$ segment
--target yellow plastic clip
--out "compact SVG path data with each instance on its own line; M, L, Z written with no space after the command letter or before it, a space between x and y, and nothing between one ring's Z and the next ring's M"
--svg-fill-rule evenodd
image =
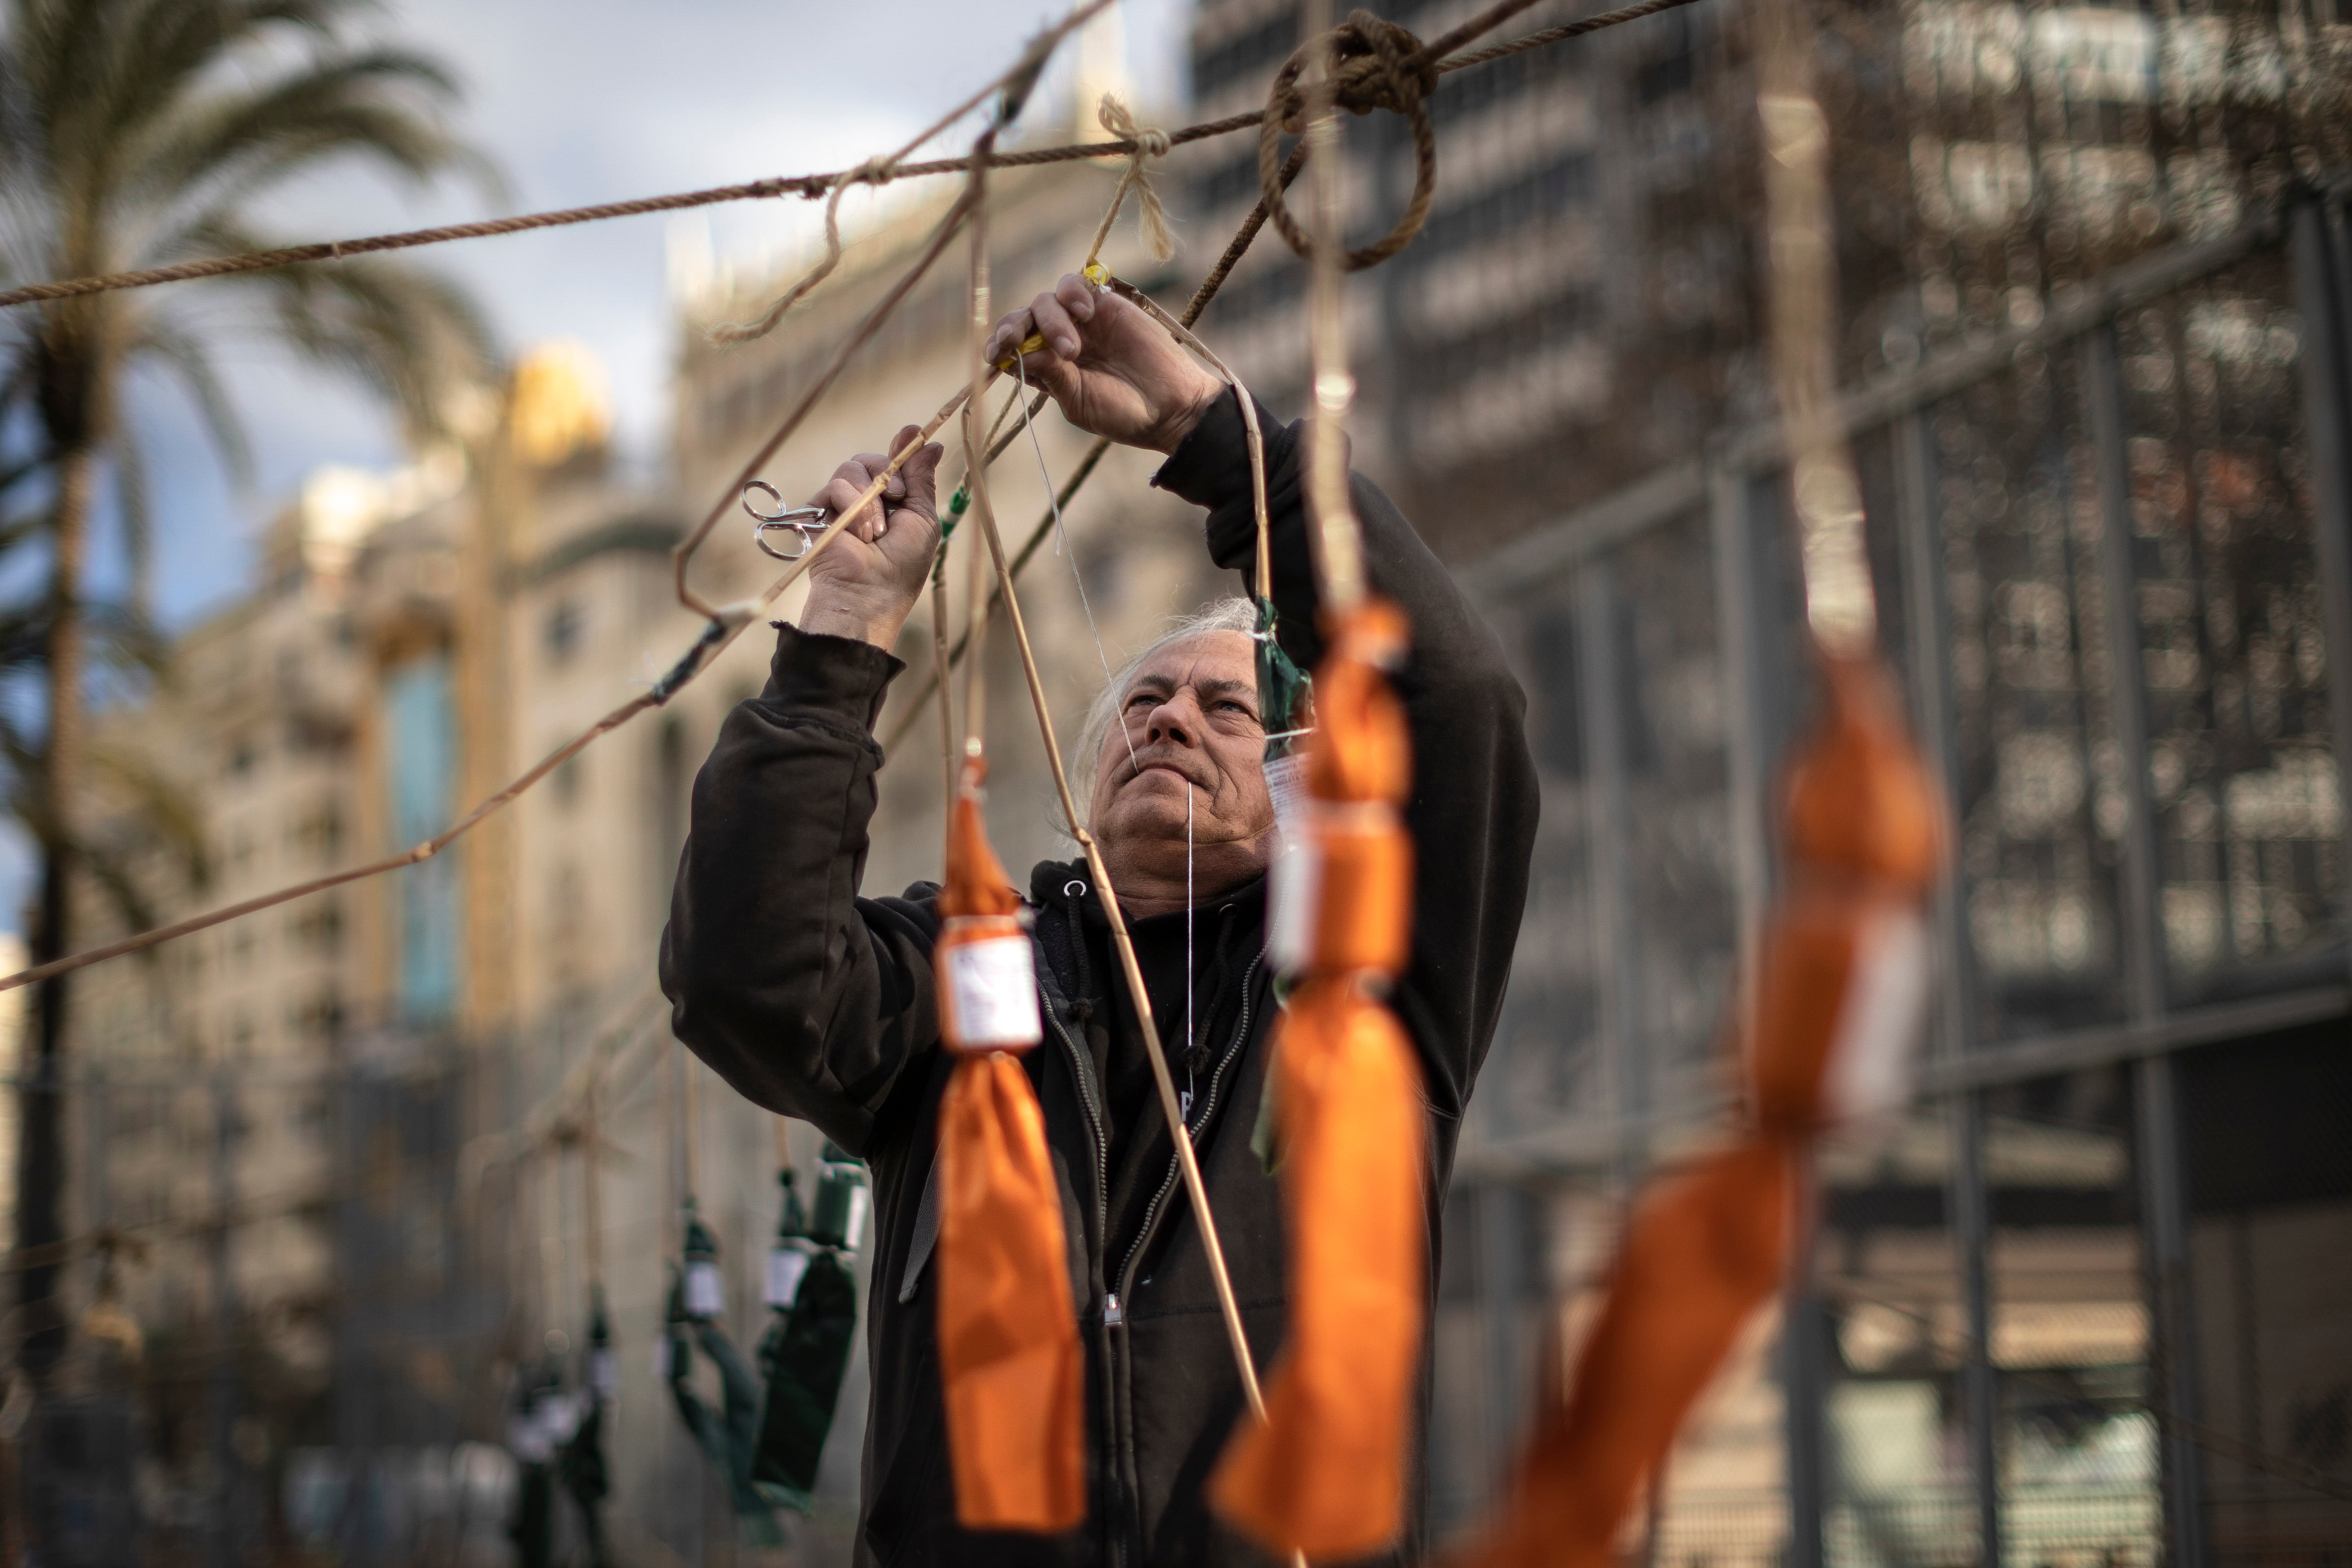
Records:
M1014 354L1009 355L997 361L996 368L1001 371L1009 371L1014 368L1015 359L1043 350L1045 346L1045 340L1041 333L1033 332L1024 339Z
M1010 371L1013 369L1015 359L1044 349L1046 344L1042 334L1034 332L1024 340L1015 352L997 361L996 368L1001 371ZM1097 289L1108 287L1113 276L1106 266L1097 262L1088 264L1081 274L1088 283Z

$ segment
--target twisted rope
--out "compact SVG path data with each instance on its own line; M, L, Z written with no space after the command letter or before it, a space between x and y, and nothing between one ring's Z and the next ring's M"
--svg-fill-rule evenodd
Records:
M1344 256L1343 270L1360 270L1384 262L1410 245L1425 223L1434 195L1436 177L1435 138L1426 100L1436 86L1439 70L1413 33L1402 26L1360 9L1332 32L1307 39L1290 55L1273 80L1259 127L1258 163L1262 198L1273 225L1297 256L1312 259L1314 242L1288 208L1280 174L1280 136L1303 134L1309 105L1298 83L1308 63L1330 59L1334 78L1322 88L1335 104L1360 116L1378 109L1405 115L1410 124L1415 156L1414 183L1407 207L1386 237Z
M894 155L883 155L837 177L826 200L824 225L825 254L819 263L793 285L760 317L749 322L725 323L712 327L707 335L717 343L730 344L754 340L768 334L793 308L835 270L843 256L837 216L843 194L852 184L865 183L877 187L888 182L896 166Z
M796 195L813 200L827 197L841 180L860 171L851 170L771 179L645 198L208 258L152 268L31 284L0 292L0 308L208 277L277 269L368 254L745 201ZM1636 0L1635 4L1470 53L1439 59L1433 69L1441 76L1649 16L1697 0ZM1133 138L992 153L992 167L1029 167L1134 154L1139 147ZM1167 132L1170 149L1260 126L1265 111L1252 110ZM1515 1L1473 20L1425 47L1424 54L1440 57L1536 2ZM962 156L898 164L885 183L968 172L972 160Z
M652 689L617 706L435 837L401 852L0 977L0 993L91 966L311 894L428 860L604 735L667 700L696 676L797 579L908 459L961 406L969 388L960 390L782 576L753 601L713 612L701 636ZM35 285L0 295L0 308L198 277L254 271L375 251L777 194L826 195L851 171L494 221L257 253L134 273ZM1276 172L1277 184L1262 196L1179 319L1188 327L1195 322L1265 224L1279 193L1305 163L1304 142ZM1002 154L978 146L971 156L898 166L893 179L971 170L978 161L993 167L1042 164L1138 152L1133 140ZM1648 16L1696 0L1639 0L1633 5L1436 65L1439 75ZM960 202L934 233L930 247L854 336L861 343L905 295L967 215ZM1537 1L1507 0L1427 47L1430 54L1454 47ZM1171 147L1259 124L1265 111L1256 110L1168 133ZM1065 507L1098 464L1111 444L1097 439L1057 497ZM1007 565L1009 577L1017 575L1050 529L1051 512ZM1044 37L1057 37L1108 2L1097 0ZM697 534L705 534L742 487L734 484ZM807 411L797 408L765 450L771 453ZM1002 602L1007 581L1000 580L990 608ZM681 589L687 547L677 555ZM960 641L949 666L965 649Z

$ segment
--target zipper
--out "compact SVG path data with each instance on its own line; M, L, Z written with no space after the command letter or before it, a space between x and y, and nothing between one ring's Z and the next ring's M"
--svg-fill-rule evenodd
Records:
M1096 1210L1097 1232L1108 1244L1108 1141L1097 1103L1091 1061L1076 1043L1061 1019L1050 996L1046 996L1045 1010L1069 1058L1080 1088L1079 1099L1087 1116L1097 1171ZM1117 1303L1115 1294L1107 1300L1107 1322L1109 1308Z
M1181 1178L1181 1161L1172 1152L1168 1172L1147 1210L1144 1220L1122 1261L1110 1300L1117 1302L1120 1291L1132 1295L1132 1273L1141 1253L1152 1237L1167 1200ZM1221 1056L1202 1105L1203 1124L1214 1113L1225 1073L1245 1040L1253 1013L1255 977L1264 959L1263 950L1252 961L1244 977L1244 1002L1236 1030L1226 1051ZM1189 1141L1193 1135L1189 1120L1184 1132Z
M1076 1041L1061 1018L1051 995L1040 986L1045 1013L1063 1046L1080 1090L1078 1096L1086 1116L1095 1161L1097 1233L1107 1251L1109 1242L1108 1211L1108 1140L1090 1056ZM1107 1287L1102 1323L1106 1335L1124 1322L1124 1312L1118 1292ZM1114 1495L1129 1490L1127 1468L1115 1442L1108 1458ZM1104 1373L1111 1404L1104 1412L1107 1428L1117 1427L1116 1372L1108 1364ZM1107 1532L1104 1538L1114 1568L1127 1558L1118 1535ZM1080 945L1079 963L1083 968L1084 924L1073 915L1071 921L1073 942ZM1117 1500L1130 1515L1135 1511L1131 1497L1118 1496ZM1050 973L1050 965L1040 967Z

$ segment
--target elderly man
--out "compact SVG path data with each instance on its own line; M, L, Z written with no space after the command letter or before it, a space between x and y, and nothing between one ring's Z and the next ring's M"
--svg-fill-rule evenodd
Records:
M940 924L929 883L892 899L858 896L882 754L870 731L899 663L889 652L924 583L935 545L936 446L926 448L815 564L799 626L781 625L770 684L732 713L698 780L661 966L677 1036L752 1102L812 1121L872 1166L878 1214L867 1343L872 1379L856 1561L862 1564L1243 1564L1265 1560L1208 1511L1203 1484L1244 1405L1136 1019L1084 862L1038 864L1028 883L1047 1039L1027 1056L1058 1174L1087 1377L1088 1519L1067 1537L970 1534L956 1525L927 1265L937 1236L936 1122L951 1064L940 1042L929 959ZM1285 1247L1278 1185L1250 1147L1278 1001L1265 959L1264 879L1274 821L1265 779L1249 606L1231 599L1181 624L1131 662L1102 696L1079 758L1091 821L1132 935L1260 1365L1278 1355L1286 1318ZM1416 764L1407 821L1418 847L1412 957L1390 999L1419 1049L1429 1100L1431 1249L1461 1118L1495 1027L1523 906L1538 792L1522 736L1523 699L1492 638L1391 501L1356 479L1371 582L1410 614L1414 648L1395 683L1410 717ZM1073 277L996 326L993 354L1042 333L1024 368L1078 428L1168 455L1153 483L1206 508L1209 554L1223 568L1246 569L1255 547L1246 447L1237 398L1134 307ZM1302 496L1302 433L1263 415L1280 638L1305 668L1322 653ZM884 459L869 454L844 463L815 500L836 509L853 502ZM1416 1499L1402 1560L1422 1555Z

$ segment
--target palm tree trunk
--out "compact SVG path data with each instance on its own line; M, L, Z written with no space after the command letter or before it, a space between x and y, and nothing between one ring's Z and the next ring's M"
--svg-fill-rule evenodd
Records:
M35 966L63 956L72 946L73 818L83 736L84 632L79 591L98 455L85 443L68 449L58 460L53 540L52 614L47 653L48 732L45 759L46 821L42 829L42 887L28 955ZM25 1328L21 1364L37 1382L46 1379L64 1350L67 1324L54 1303L62 1266L53 1250L62 1239L66 1177L62 1068L68 1026L70 976L58 976L39 983L34 995L35 1055L21 1066L17 1248L40 1250L40 1260L22 1271L19 1297Z

